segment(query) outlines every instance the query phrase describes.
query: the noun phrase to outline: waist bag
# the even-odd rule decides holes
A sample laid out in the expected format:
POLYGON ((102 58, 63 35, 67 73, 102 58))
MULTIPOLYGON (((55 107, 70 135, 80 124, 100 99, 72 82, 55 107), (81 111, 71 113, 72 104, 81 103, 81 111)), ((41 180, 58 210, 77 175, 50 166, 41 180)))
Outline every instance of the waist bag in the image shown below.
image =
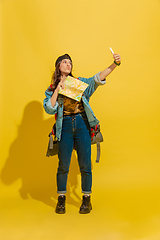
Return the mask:
MULTIPOLYGON (((97 146, 97 153, 96 162, 99 163, 100 155, 100 142, 103 142, 103 137, 101 132, 100 131, 100 126, 99 124, 95 125, 97 126, 91 127, 91 144, 96 144, 97 146)), ((49 134, 48 137, 49 135, 49 140, 48 147, 46 155, 47 157, 56 155, 57 153, 58 155, 58 143, 56 137, 56 124, 54 124, 52 130, 49 134)), ((74 149, 76 149, 75 147, 74 145, 74 149)))

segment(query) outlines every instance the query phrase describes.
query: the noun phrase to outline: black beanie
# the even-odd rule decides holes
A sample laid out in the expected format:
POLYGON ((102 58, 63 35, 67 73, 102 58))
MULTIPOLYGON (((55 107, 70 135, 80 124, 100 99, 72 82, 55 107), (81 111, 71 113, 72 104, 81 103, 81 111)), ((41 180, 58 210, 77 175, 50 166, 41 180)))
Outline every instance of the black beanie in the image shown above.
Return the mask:
POLYGON ((58 57, 55 63, 55 67, 56 67, 58 63, 62 61, 64 59, 69 59, 72 63, 72 61, 71 57, 67 54, 65 54, 63 55, 58 57))

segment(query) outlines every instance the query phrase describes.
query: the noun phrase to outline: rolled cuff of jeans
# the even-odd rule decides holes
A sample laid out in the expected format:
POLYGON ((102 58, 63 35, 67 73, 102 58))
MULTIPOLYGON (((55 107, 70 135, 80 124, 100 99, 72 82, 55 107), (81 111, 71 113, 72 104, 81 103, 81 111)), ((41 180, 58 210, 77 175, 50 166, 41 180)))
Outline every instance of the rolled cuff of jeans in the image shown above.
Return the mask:
POLYGON ((67 191, 57 191, 58 194, 63 194, 67 193, 67 191))
POLYGON ((91 191, 83 191, 82 189, 82 193, 87 194, 91 194, 93 192, 91 191))

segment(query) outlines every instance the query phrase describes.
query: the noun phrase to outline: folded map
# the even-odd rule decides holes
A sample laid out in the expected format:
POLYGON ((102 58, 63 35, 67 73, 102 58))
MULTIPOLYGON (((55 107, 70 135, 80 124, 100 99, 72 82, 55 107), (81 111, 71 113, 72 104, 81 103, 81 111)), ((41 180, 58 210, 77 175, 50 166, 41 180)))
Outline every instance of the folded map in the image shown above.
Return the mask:
POLYGON ((88 84, 81 81, 77 79, 70 76, 68 76, 65 81, 64 84, 64 89, 61 88, 59 91, 59 93, 73 99, 77 101, 80 101, 83 93, 88 86, 88 84))

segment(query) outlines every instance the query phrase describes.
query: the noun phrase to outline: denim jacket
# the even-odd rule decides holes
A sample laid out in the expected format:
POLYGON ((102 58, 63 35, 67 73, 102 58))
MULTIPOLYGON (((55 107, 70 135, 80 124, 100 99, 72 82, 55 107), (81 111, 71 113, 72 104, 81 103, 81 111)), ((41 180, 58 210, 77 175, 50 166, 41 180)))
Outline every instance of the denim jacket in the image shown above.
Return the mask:
MULTIPOLYGON (((91 127, 99 123, 98 119, 95 116, 89 104, 89 100, 91 96, 95 91, 99 85, 104 85, 106 82, 106 80, 101 81, 99 75, 100 72, 90 78, 83 78, 79 77, 78 79, 85 83, 89 84, 89 85, 84 92, 82 96, 82 98, 84 109, 86 113, 89 123, 91 127)), ((59 94, 58 99, 56 102, 54 107, 52 107, 51 102, 51 98, 53 94, 53 91, 50 91, 48 88, 45 92, 46 97, 43 102, 43 106, 46 112, 53 115, 57 113, 56 126, 56 137, 59 142, 61 138, 62 125, 63 119, 63 95, 59 94)))

